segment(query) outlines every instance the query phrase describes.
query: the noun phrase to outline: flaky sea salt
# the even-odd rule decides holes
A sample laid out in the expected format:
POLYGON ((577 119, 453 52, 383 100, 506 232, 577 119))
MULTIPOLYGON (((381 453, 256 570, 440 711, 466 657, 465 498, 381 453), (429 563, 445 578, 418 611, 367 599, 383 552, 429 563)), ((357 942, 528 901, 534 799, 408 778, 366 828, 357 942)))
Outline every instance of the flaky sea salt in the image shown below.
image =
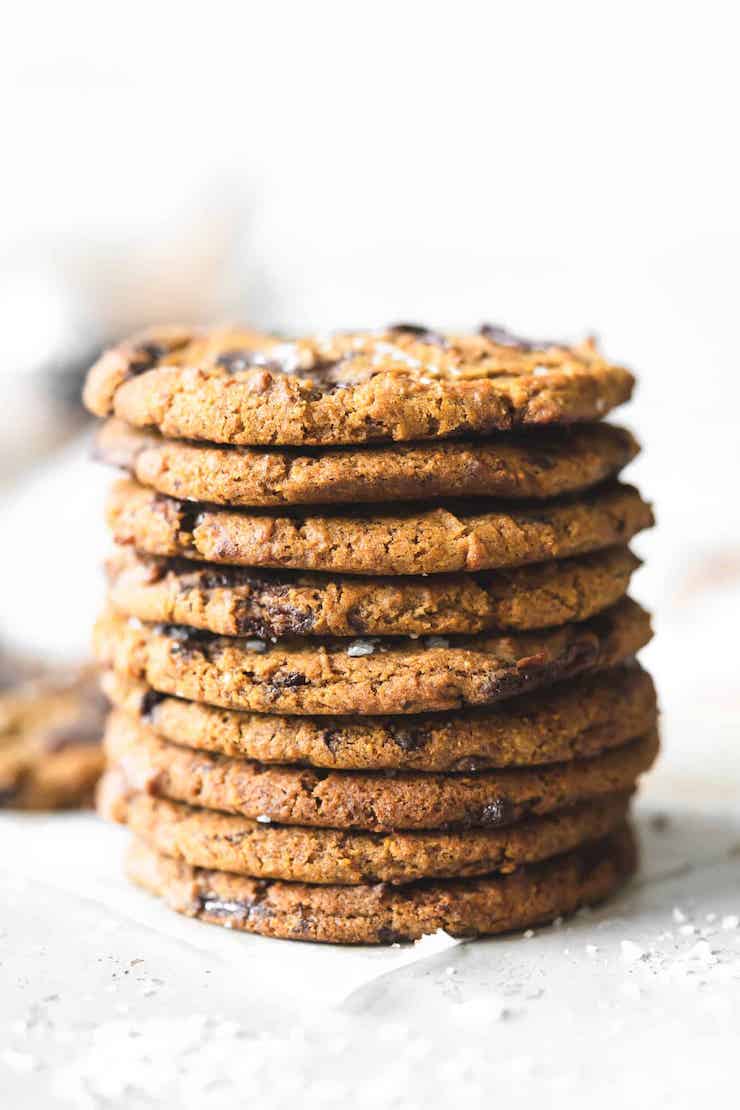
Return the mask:
POLYGON ((352 658, 366 656, 373 654, 375 648, 374 644, 366 640, 357 639, 352 642, 347 649, 347 655, 352 658))
POLYGON ((267 643, 263 639, 249 639, 245 641, 245 646, 247 650, 261 654, 266 652, 268 647, 267 643))
POLYGON ((628 963, 634 963, 641 960, 645 957, 645 950, 635 943, 629 940, 621 940, 621 954, 624 961, 628 963))

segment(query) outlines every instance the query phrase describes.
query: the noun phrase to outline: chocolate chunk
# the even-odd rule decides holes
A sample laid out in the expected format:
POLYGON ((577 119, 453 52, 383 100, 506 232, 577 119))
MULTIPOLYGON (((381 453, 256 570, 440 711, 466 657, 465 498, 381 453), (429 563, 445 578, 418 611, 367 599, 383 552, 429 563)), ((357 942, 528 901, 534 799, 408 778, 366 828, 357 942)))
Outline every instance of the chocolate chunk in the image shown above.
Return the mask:
POLYGON ((234 900, 224 900, 216 898, 202 896, 199 900, 198 911, 227 919, 236 919, 241 922, 247 921, 250 915, 250 906, 245 902, 234 900))
POLYGON ((537 350, 546 350, 552 347, 560 347, 564 345, 556 341, 546 340, 535 340, 519 336, 500 326, 484 323, 479 327, 479 334, 497 345, 520 350, 524 352, 529 352, 537 350))
POLYGON ((154 689, 149 689, 144 695, 141 700, 139 709, 140 717, 146 721, 154 721, 156 707, 168 696, 154 689))
POLYGON ((333 753, 334 753, 341 742, 342 734, 339 730, 328 729, 323 731, 322 735, 322 739, 326 747, 333 753))
POLYGON ((448 345, 446 338, 440 333, 423 325, 408 323, 397 323, 389 326, 388 330, 391 332, 410 335, 417 339, 421 342, 436 346, 447 347, 448 345))
POLYGON ((296 672, 288 672, 284 675, 279 675, 272 680, 270 684, 273 688, 279 689, 292 688, 309 685, 309 679, 303 674, 296 672))
POLYGON ((159 363, 168 353, 168 348, 164 345, 152 342, 146 342, 137 346, 127 369, 127 377, 134 377, 151 369, 159 363))
POLYGON ((377 931, 378 942, 382 944, 391 944, 404 942, 407 938, 401 933, 389 927, 381 926, 377 931))
POLYGON ((178 523, 179 531, 192 534, 200 523, 202 518, 202 508, 197 502, 183 501, 177 501, 176 505, 179 518, 178 523))
POLYGON ((389 729, 391 737, 396 745, 402 750, 406 752, 418 751, 427 745, 431 736, 427 729, 391 725, 389 729))
POLYGON ((497 798, 487 804, 480 810, 479 822, 482 827, 496 827, 511 824, 518 816, 517 809, 511 802, 504 798, 497 798))
POLYGON ((221 642, 218 637, 207 631, 186 626, 167 624, 160 624, 155 626, 155 631, 159 634, 164 635, 175 642, 171 649, 172 653, 185 656, 198 653, 210 659, 213 653, 217 652, 221 642))
POLYGON ((269 371, 286 372, 286 366, 278 360, 269 356, 264 352, 257 350, 250 351, 241 349, 235 349, 221 354, 216 361, 216 365, 226 370, 230 373, 237 373, 244 370, 257 367, 269 371))

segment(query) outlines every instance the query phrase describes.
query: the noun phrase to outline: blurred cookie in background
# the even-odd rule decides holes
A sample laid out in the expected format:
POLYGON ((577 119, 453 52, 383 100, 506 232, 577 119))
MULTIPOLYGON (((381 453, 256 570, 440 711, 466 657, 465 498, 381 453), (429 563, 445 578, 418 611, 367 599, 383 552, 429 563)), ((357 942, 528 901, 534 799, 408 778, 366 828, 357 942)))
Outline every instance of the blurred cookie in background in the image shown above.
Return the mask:
POLYGON ((18 658, 0 651, 0 809, 48 810, 83 807, 91 804, 94 788, 103 767, 101 740, 106 703, 99 689, 98 671, 92 666, 50 667, 30 659, 18 658))

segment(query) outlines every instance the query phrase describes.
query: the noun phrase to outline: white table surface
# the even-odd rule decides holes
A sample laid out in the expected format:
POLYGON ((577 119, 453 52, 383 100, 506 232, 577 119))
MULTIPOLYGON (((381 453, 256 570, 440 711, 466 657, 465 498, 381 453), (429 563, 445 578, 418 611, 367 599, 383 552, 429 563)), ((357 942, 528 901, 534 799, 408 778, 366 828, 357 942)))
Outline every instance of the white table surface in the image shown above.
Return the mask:
MULTIPOLYGON (((666 503, 664 526, 636 546, 649 561, 636 580, 635 595, 658 611, 657 638, 643 656, 658 678, 664 712, 664 756, 642 791, 638 816, 644 861, 640 876, 622 896, 607 905, 527 938, 517 936, 459 944, 442 935, 391 950, 343 949, 248 937, 180 918, 124 882, 119 861, 126 834, 87 815, 28 817, 5 814, 0 820, 0 1105, 11 1107, 169 1108, 304 1107, 585 1106, 693 1107, 710 1092, 734 1106, 740 1077, 737 1051, 740 1017, 740 698, 735 635, 740 587, 737 511, 713 518, 712 530, 695 527, 688 470, 679 491, 670 482, 682 457, 679 442, 666 436, 660 464, 638 463, 640 484, 666 503)), ((7 508, 11 589, 0 595, 0 628, 64 656, 83 650, 101 590, 94 568, 105 547, 99 507, 108 478, 74 448, 37 476, 7 508), (48 534, 57 536, 52 579, 49 570, 48 534)), ((722 491, 711 487, 705 512, 721 501, 722 491)))

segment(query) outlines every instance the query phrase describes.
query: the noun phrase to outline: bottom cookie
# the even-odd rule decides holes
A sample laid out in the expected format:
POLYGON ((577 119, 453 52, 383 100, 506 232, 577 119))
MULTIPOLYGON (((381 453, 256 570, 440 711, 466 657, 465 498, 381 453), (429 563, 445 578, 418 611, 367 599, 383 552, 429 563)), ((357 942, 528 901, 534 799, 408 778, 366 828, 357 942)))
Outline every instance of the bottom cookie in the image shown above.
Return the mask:
POLYGON ((475 879, 421 882, 407 886, 326 886, 250 879, 224 872, 202 869, 161 856, 140 841, 134 841, 128 854, 127 873, 134 882, 164 899, 172 909, 205 922, 277 938, 341 944, 383 944, 414 940, 441 928, 451 935, 469 937, 500 933, 540 925, 610 896, 635 871, 637 854, 633 833, 627 825, 607 837, 543 863, 523 866, 509 875, 475 879))

